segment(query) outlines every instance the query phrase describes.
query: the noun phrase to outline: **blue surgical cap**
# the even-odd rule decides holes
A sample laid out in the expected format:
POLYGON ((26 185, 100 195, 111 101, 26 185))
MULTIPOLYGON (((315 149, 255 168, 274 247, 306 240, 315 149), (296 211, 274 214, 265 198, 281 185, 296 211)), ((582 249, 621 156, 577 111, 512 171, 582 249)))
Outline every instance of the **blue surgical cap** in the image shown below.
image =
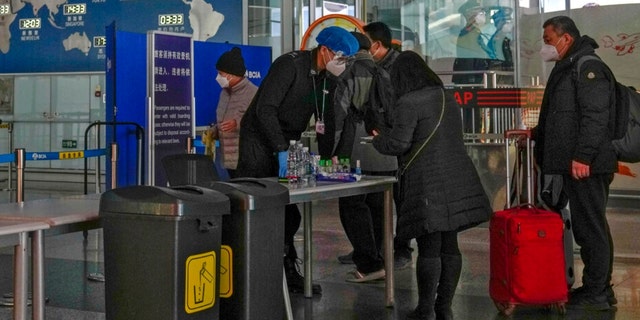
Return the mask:
POLYGON ((331 26, 326 28, 325 28, 320 32, 316 38, 317 45, 323 45, 335 52, 341 51, 343 55, 348 56, 355 54, 358 50, 359 44, 357 40, 350 32, 343 28, 335 26, 331 26))

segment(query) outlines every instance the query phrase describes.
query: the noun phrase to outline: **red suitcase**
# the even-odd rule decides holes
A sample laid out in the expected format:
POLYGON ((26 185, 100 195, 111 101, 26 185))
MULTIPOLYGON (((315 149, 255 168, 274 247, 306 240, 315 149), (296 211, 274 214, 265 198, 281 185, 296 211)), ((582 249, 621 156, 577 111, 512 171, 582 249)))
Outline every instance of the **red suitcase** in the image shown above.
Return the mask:
MULTIPOLYGON (((512 137, 526 135, 527 148, 526 157, 526 171, 515 176, 527 179, 528 204, 511 207, 510 191, 511 177, 507 174, 507 209, 495 213, 490 222, 490 295, 500 312, 509 316, 518 304, 535 305, 549 305, 557 307, 562 312, 568 299, 568 290, 565 265, 564 222, 558 213, 536 208, 532 205, 534 188, 532 177, 532 165, 530 132, 523 130, 505 132, 507 167, 509 163, 509 147, 512 137)), ((516 194, 518 198, 521 193, 520 189, 516 194)), ((516 168, 524 168, 516 164, 516 168)), ((523 186, 520 182, 516 186, 523 186)))

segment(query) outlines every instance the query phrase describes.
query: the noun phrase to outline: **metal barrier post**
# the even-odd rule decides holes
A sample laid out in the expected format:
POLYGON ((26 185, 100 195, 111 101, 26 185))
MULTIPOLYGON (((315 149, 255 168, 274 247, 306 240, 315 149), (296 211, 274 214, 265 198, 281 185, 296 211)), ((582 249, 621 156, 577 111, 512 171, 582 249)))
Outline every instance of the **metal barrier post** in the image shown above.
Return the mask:
POLYGON ((111 174, 111 184, 113 190, 117 187, 117 165, 118 151, 118 147, 116 143, 111 143, 111 169, 112 167, 111 174))
POLYGON ((24 148, 20 148, 15 150, 16 162, 17 183, 16 194, 16 202, 20 203, 24 201, 24 171, 26 159, 25 158, 26 153, 24 148))
MULTIPOLYGON (((13 188, 13 165, 10 161, 8 164, 8 179, 7 188, 10 192, 13 188)), ((9 137, 9 150, 13 150, 13 122, 8 122, 7 125, 9 137)))
POLYGON ((196 153, 195 152, 195 148, 193 144, 193 138, 189 136, 186 141, 187 145, 186 147, 187 149, 187 153, 192 154, 196 153))
MULTIPOLYGON (((94 181, 96 193, 100 193, 101 192, 100 183, 101 182, 100 175, 100 165, 101 157, 95 157, 95 168, 94 181)), ((95 143, 96 149, 100 149, 100 128, 98 128, 98 132, 95 136, 95 143)), ((85 144, 86 146, 86 141, 85 144)))

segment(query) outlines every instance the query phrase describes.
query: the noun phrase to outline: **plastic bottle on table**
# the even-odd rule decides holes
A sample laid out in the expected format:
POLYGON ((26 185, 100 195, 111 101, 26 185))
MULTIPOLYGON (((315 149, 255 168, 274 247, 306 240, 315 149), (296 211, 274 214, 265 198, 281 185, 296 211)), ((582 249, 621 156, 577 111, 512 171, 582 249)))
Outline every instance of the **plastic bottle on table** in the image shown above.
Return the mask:
MULTIPOLYGON (((299 168, 300 182, 301 186, 305 187, 309 185, 310 173, 310 155, 308 151, 308 147, 302 147, 300 154, 299 168)), ((302 145, 300 144, 297 146, 299 147, 302 145)))
POLYGON ((287 172, 286 176, 289 184, 292 185, 297 185, 299 178, 298 168, 299 158, 299 153, 297 149, 297 145, 295 140, 290 140, 290 145, 288 149, 287 166, 287 172))

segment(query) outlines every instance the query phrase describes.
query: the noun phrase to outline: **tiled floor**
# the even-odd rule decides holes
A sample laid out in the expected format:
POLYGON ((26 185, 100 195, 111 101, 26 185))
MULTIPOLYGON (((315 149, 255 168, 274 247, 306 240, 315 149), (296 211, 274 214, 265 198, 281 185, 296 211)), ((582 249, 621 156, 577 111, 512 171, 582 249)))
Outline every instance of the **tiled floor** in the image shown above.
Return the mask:
MULTIPOLYGON (((396 272, 395 308, 384 308, 384 283, 360 284, 347 283, 344 279, 353 266, 340 264, 335 257, 351 250, 339 221, 336 200, 314 204, 313 231, 314 241, 314 278, 323 288, 323 294, 310 299, 297 295, 291 295, 294 319, 313 319, 317 320, 352 319, 402 319, 416 304, 415 266, 396 272)), ((47 319, 105 319, 104 283, 86 280, 89 273, 103 272, 102 231, 96 230, 90 232, 86 243, 81 233, 54 236, 46 238, 46 295, 49 300, 46 309, 47 319)), ((640 209, 612 209, 608 215, 617 247, 613 281, 618 301, 617 311, 580 314, 570 313, 562 317, 552 310, 530 307, 517 309, 513 319, 612 319, 624 320, 640 319, 640 243, 636 231, 640 224, 640 209)), ((454 314, 456 319, 504 319, 498 313, 488 293, 488 229, 483 225, 460 234, 460 242, 464 258, 463 272, 454 301, 454 314)), ((10 292, 12 280, 12 250, 3 247, 0 251, 0 292, 10 292)), ((0 307, 0 319, 11 319, 11 307, 0 307)), ((575 260, 579 286, 581 263, 577 255, 575 260)), ((298 238, 298 252, 302 256, 302 241, 298 238)))

